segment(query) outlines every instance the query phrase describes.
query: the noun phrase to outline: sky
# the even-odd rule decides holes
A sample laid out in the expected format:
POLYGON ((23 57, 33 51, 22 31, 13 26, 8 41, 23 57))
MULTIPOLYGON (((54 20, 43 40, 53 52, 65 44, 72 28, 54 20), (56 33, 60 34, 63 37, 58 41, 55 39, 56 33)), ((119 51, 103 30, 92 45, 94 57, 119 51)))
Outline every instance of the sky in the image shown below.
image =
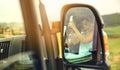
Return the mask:
POLYGON ((101 15, 104 15, 104 14, 111 14, 111 13, 116 13, 116 12, 119 12, 120 13, 120 0, 93 0, 92 2, 91 0, 83 0, 86 1, 86 3, 90 4, 90 5, 93 5, 94 7, 97 8, 97 10, 99 10, 100 13, 101 13, 101 15), (87 2, 87 1, 89 1, 87 2))
POLYGON ((61 7, 59 6, 67 3, 82 3, 89 4, 93 6, 98 9, 101 14, 104 15, 104 14, 108 14, 116 12, 120 12, 120 0, 51 0, 53 1, 53 3, 51 2, 47 2, 49 1, 45 0, 42 2, 46 1, 45 2, 48 6, 47 5, 47 9, 50 9, 52 7, 56 8, 61 7), (59 1, 59 3, 57 2, 59 1))
MULTIPOLYGON (((52 21, 59 20, 60 18, 60 14, 61 8, 64 4, 71 3, 82 3, 89 4, 93 6, 98 10, 101 15, 116 13, 120 13, 120 0, 42 0, 42 1, 45 5, 47 12, 47 14, 49 18, 49 20, 54 20, 52 21)), ((19 5, 19 0, 0 0, 0 22, 5 22, 3 21, 10 22, 23 22, 21 11, 20 4, 19 5)))
POLYGON ((0 0, 0 22, 23 22, 22 18, 21 20, 22 17, 20 7, 18 0, 0 0))
MULTIPOLYGON (((120 13, 120 0, 52 0, 54 2, 49 2, 46 0, 45 0, 42 2, 46 4, 46 9, 48 12, 49 10, 48 15, 51 16, 53 15, 53 11, 54 12, 57 12, 55 13, 54 14, 56 14, 56 15, 60 13, 60 9, 58 8, 61 8, 64 4, 71 3, 82 3, 91 5, 97 9, 101 16, 102 15, 116 13, 120 13), (54 8, 54 10, 51 10, 51 8, 54 8), (55 9, 57 11, 54 11, 55 9), (59 3, 57 2, 59 1, 59 3)), ((54 20, 56 18, 52 17, 54 18, 51 17, 49 18, 54 20)), ((60 17, 55 17, 58 18, 60 17)))

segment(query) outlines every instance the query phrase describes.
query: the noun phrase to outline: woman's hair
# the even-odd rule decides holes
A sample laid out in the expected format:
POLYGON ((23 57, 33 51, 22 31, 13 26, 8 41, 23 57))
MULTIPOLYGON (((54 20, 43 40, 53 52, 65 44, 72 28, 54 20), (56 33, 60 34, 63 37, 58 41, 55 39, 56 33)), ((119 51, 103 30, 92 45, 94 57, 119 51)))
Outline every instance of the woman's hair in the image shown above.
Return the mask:
POLYGON ((93 25, 93 23, 90 19, 86 18, 83 18, 81 22, 82 22, 82 26, 83 24, 86 25, 93 25))
POLYGON ((92 27, 92 25, 94 25, 93 21, 91 19, 87 18, 84 18, 80 19, 74 20, 75 24, 77 28, 77 29, 81 31, 83 29, 81 29, 83 25, 86 25, 92 27), (77 22, 76 23, 76 21, 77 21, 77 22))

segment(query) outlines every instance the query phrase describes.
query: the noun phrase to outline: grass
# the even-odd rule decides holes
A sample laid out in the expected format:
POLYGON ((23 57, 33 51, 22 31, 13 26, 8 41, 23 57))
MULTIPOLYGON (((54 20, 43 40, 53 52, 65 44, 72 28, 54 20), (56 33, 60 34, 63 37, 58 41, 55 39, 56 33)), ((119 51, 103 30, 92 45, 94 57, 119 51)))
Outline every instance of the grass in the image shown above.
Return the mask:
POLYGON ((120 26, 116 26, 112 27, 107 27, 104 29, 108 35, 108 36, 113 37, 120 37, 120 26))
POLYGON ((120 38, 109 38, 108 41, 109 45, 109 49, 112 55, 113 54, 120 54, 120 38))
POLYGON ((104 29, 108 35, 108 39, 109 47, 110 54, 109 59, 111 63, 111 70, 120 70, 120 26, 115 26, 117 27, 109 27, 104 29))

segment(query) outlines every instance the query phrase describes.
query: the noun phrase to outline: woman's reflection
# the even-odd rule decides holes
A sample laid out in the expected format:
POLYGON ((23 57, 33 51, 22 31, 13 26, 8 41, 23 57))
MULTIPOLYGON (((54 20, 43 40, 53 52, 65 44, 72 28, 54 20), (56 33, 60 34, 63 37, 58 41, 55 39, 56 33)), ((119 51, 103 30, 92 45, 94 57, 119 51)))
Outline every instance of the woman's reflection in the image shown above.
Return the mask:
POLYGON ((68 52, 65 52, 65 57, 69 62, 78 63, 84 62, 92 60, 92 56, 90 55, 93 54, 89 51, 92 49, 93 33, 93 26, 94 28, 93 23, 94 25, 93 21, 88 18, 84 18, 81 20, 82 21, 76 24, 81 24, 79 23, 83 24, 81 26, 83 27, 79 27, 78 25, 76 26, 75 20, 72 19, 75 17, 71 16, 73 17, 70 17, 70 21, 68 26, 68 30, 69 30, 67 33, 66 44, 67 42, 68 49, 67 47, 68 52), (77 51, 78 49, 78 54, 73 54, 75 53, 70 52, 71 50, 75 51, 75 49, 71 49, 70 47, 74 47, 73 48, 76 46, 78 47, 77 51))

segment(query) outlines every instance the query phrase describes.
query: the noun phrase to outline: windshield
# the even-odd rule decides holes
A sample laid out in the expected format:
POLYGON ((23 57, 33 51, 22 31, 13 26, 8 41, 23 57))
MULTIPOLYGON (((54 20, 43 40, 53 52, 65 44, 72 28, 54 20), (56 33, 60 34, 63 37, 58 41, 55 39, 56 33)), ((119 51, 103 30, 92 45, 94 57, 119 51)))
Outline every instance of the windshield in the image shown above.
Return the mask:
POLYGON ((24 35, 25 33, 24 29, 22 16, 20 8, 19 0, 11 0, 13 1, 5 0, 0 0, 0 12, 1 10, 0 15, 0 38, 2 38, 18 35, 24 35))
POLYGON ((31 56, 31 52, 28 47, 26 43, 26 35, 24 27, 23 17, 22 16, 21 9, 20 5, 19 0, 0 0, 0 70, 30 70, 30 69, 34 70, 34 66, 32 58, 29 56, 31 56))

